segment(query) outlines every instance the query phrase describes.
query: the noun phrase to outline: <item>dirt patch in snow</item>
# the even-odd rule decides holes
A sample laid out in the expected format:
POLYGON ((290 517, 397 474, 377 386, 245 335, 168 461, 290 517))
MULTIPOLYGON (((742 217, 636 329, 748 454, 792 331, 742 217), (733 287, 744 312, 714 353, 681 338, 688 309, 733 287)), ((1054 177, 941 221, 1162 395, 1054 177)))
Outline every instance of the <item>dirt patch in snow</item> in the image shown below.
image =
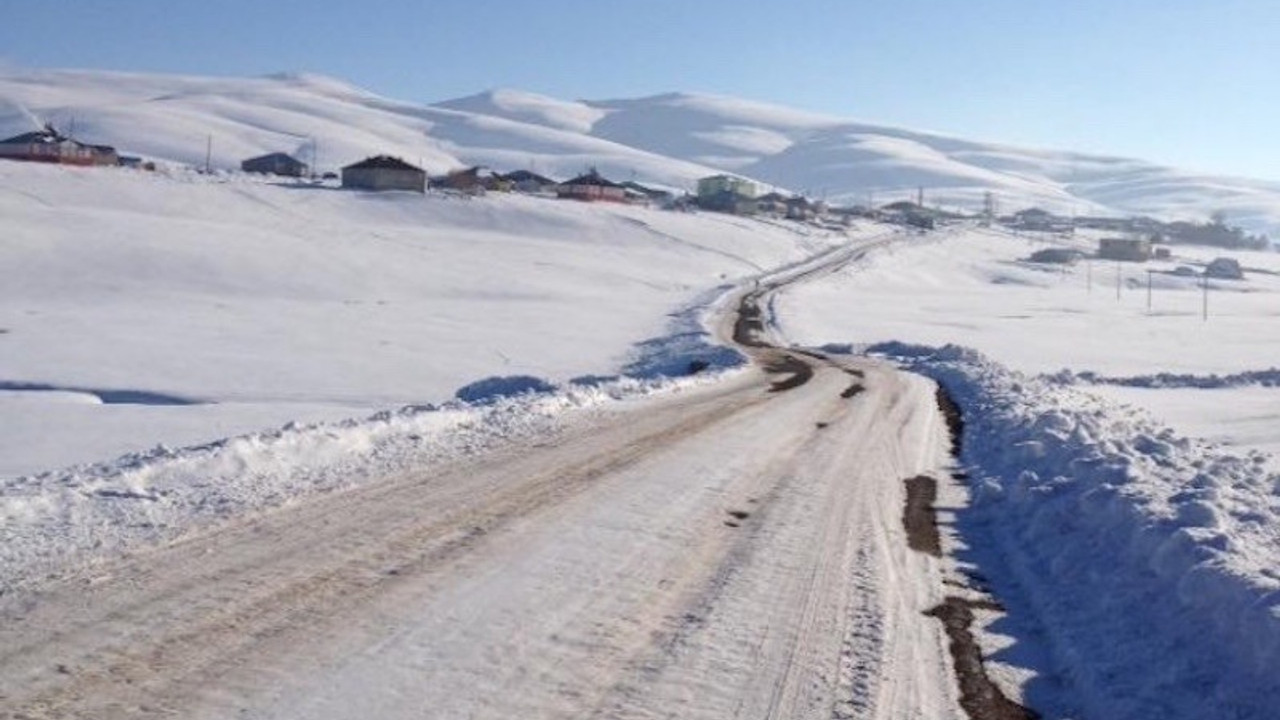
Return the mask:
POLYGON ((907 535, 908 544, 911 549, 938 557, 942 555, 940 537, 936 517, 934 504, 938 496, 937 482, 934 478, 922 475, 905 480, 907 495, 903 517, 903 522, 907 535))
POLYGON ((962 411, 950 394, 942 385, 938 384, 936 392, 936 402, 946 421, 951 441, 951 455, 958 461, 962 455, 963 443, 964 421, 962 411))
POLYGON ((974 609, 1001 610, 1000 605, 984 600, 975 600, 949 596, 942 604, 926 612, 930 616, 940 619, 943 623, 950 642, 949 646, 961 691, 960 704, 971 719, 978 720, 1038 720, 1039 714, 1008 699, 986 673, 980 648, 970 628, 974 620, 974 609))
POLYGON ((793 389, 801 386, 808 382, 814 375, 814 369, 810 364, 792 355, 787 354, 779 358, 770 359, 764 366, 766 372, 770 374, 786 374, 790 376, 771 384, 770 392, 780 392, 793 389))

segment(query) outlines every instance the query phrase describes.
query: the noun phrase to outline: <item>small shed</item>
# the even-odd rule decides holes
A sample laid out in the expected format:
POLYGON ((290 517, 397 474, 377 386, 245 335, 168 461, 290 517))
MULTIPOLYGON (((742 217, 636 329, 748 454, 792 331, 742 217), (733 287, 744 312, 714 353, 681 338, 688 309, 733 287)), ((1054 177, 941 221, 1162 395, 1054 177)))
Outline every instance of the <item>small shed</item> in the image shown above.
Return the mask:
POLYGON ((309 168, 306 164, 286 153, 280 152, 275 152, 244 160, 241 164, 242 171, 291 177, 301 177, 307 174, 309 168))
POLYGON ((398 158, 386 155, 378 155, 342 168, 342 187, 377 191, 388 190, 407 190, 424 193, 426 186, 426 175, 425 171, 398 158))
POLYGON ((1038 250, 1032 253, 1028 259, 1028 262, 1044 264, 1074 264, 1082 257, 1082 253, 1078 250, 1072 248, 1058 247, 1051 247, 1038 250))
POLYGON ((567 181, 557 187, 557 197, 590 201, 626 202, 627 198, 626 191, 624 187, 601 176, 596 170, 593 169, 587 173, 567 181))
POLYGON ((1150 260, 1152 256, 1152 244, 1148 238, 1104 238, 1099 241, 1098 258, 1123 261, 1144 262, 1150 260))

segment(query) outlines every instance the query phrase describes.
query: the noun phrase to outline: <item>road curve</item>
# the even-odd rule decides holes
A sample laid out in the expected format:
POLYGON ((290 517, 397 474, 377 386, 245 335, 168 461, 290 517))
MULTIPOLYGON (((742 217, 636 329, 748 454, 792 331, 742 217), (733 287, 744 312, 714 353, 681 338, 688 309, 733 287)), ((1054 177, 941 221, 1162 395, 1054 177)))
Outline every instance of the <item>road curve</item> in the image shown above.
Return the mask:
POLYGON ((929 383, 870 361, 824 358, 771 347, 761 302, 770 289, 856 258, 853 248, 762 282, 741 298, 746 314, 727 316, 722 330, 756 359, 758 368, 699 390, 644 401, 536 441, 513 445, 489 455, 393 477, 350 492, 318 498, 184 542, 114 562, 33 592, 0 598, 0 718, 657 718, 943 718, 961 716, 941 625, 922 614, 942 599, 936 558, 909 550, 901 523, 903 479, 935 471, 947 462, 947 432, 929 383))

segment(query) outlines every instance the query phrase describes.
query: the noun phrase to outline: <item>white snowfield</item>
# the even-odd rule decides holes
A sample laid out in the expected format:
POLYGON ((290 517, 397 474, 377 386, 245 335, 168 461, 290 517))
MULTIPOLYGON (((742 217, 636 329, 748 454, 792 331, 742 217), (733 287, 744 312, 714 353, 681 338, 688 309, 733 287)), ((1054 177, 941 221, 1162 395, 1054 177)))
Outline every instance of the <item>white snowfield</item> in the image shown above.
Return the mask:
POLYGON ((857 121, 728 97, 683 93, 619 100, 567 101, 515 90, 497 90, 428 105, 383 98, 338 80, 311 74, 286 74, 247 79, 131 74, 82 70, 6 70, 0 74, 0 136, 27 131, 49 120, 91 142, 112 144, 134 154, 203 166, 211 137, 213 166, 236 169, 242 160, 268 152, 290 152, 329 171, 374 154, 391 153, 438 173, 469 165, 485 165, 497 170, 529 169, 564 180, 594 165, 608 176, 688 190, 700 177, 727 170, 769 185, 845 203, 880 204, 914 197, 918 188, 925 187, 930 202, 977 211, 990 190, 1006 212, 1036 206, 1064 214, 1137 214, 1203 220, 1219 210, 1251 232, 1280 230, 1280 182, 1200 175, 1133 159, 1015 147, 857 121))

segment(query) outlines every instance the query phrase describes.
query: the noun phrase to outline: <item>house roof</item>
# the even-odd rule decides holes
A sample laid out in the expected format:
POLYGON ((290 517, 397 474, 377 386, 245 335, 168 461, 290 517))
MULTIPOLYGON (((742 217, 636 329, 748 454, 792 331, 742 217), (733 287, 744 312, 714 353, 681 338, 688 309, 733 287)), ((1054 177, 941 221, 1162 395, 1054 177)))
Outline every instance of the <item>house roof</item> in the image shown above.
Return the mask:
POLYGON ((41 130, 33 131, 14 136, 1 141, 0 144, 24 144, 41 143, 50 144, 66 140, 69 140, 52 129, 47 128, 41 130))
POLYGON ((281 160, 300 165, 304 165, 305 163, 284 152, 274 152, 263 155, 247 159, 243 162, 248 163, 264 161, 277 161, 281 160))
POLYGON ((407 163, 400 159, 386 155, 379 155, 367 158, 364 160, 345 167, 342 169, 382 169, 411 170, 423 173, 422 169, 407 163))
POLYGON ((625 188, 642 194, 652 198, 657 198, 670 195, 669 192, 649 187, 634 181, 626 181, 619 184, 625 188))
POLYGON ((522 170, 513 171, 502 176, 503 179, 515 182, 534 182, 547 185, 556 184, 556 181, 528 170, 522 170))
POLYGON ((596 170, 592 170, 587 173, 567 181, 561 184, 568 186, 577 185, 583 185, 618 188, 624 187, 617 183, 610 181, 603 177, 596 170))

